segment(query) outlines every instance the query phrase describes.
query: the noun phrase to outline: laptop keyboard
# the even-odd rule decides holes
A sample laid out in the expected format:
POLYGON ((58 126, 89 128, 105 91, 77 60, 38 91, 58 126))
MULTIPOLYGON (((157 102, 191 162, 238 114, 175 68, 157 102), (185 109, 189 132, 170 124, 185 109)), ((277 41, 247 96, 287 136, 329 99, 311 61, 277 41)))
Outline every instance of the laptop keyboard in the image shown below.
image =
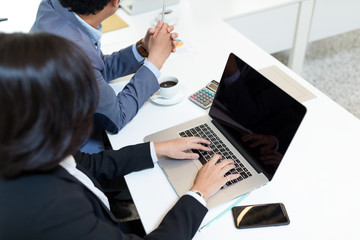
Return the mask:
POLYGON ((212 143, 208 146, 212 150, 208 152, 207 151, 191 150, 194 152, 199 154, 199 158, 200 162, 204 165, 212 158, 214 154, 220 154, 223 159, 233 159, 235 166, 235 168, 226 173, 225 176, 235 173, 239 173, 240 177, 236 179, 227 182, 224 186, 229 186, 242 180, 252 176, 252 174, 245 167, 241 162, 231 151, 212 130, 209 126, 205 123, 185 131, 178 133, 182 137, 189 137, 194 136, 202 138, 207 140, 212 143))

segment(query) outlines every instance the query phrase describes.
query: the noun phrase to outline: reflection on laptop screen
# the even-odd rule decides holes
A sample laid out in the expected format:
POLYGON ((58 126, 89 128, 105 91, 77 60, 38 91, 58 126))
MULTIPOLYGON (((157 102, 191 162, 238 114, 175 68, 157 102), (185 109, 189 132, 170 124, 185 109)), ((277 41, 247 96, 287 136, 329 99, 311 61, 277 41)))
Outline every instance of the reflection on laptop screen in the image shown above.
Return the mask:
POLYGON ((306 108, 246 63, 231 53, 230 55, 209 114, 212 118, 215 125, 225 131, 225 135, 228 139, 247 159, 251 163, 257 162, 266 176, 271 180, 292 140, 306 112, 306 108))

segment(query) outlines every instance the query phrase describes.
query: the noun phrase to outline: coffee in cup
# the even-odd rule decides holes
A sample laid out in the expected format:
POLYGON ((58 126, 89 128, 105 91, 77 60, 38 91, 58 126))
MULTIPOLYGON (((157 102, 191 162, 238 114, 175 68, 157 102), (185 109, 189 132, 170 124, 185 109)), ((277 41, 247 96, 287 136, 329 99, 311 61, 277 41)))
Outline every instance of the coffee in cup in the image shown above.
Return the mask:
POLYGON ((177 83, 178 82, 172 81, 165 81, 167 82, 162 82, 160 85, 161 88, 167 88, 175 86, 177 83))
POLYGON ((169 99, 174 97, 177 95, 179 88, 179 82, 177 78, 172 76, 166 76, 168 77, 164 77, 159 80, 160 86, 159 95, 164 98, 169 99))

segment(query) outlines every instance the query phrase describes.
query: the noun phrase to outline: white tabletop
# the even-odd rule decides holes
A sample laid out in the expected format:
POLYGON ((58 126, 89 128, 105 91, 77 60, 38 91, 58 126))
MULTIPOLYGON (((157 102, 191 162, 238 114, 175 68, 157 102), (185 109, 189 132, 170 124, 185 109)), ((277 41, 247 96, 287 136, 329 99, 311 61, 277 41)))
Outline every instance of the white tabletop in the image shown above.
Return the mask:
MULTIPOLYGON (((281 69, 316 95, 316 98, 304 102, 308 112, 276 174, 270 183, 254 191, 240 204, 283 202, 287 209, 291 222, 288 226, 241 230, 235 229, 230 211, 212 224, 207 230, 197 234, 195 239, 257 239, 269 238, 274 239, 360 239, 360 234, 357 228, 359 224, 360 208, 359 201, 360 191, 357 171, 360 167, 358 149, 359 149, 360 121, 307 82, 229 26, 220 18, 208 16, 204 9, 201 14, 194 14, 206 1, 181 0, 180 4, 173 9, 182 14, 175 28, 188 48, 186 53, 179 51, 170 58, 161 71, 163 75, 175 75, 187 89, 188 95, 203 87, 213 79, 219 80, 229 53, 233 52, 241 58, 257 69, 275 65, 281 69)), ((142 143, 144 136, 205 114, 207 112, 185 99, 178 104, 171 106, 159 106, 149 101, 145 103, 135 118, 116 135, 108 135, 115 150, 130 144, 142 143)), ((127 175, 126 179, 146 232, 155 229, 163 217, 176 201, 178 197, 160 169, 156 164, 155 168, 127 175)), ((129 28, 105 34, 103 40, 104 52, 110 52, 135 42, 142 37, 157 11, 129 18, 119 9, 119 15, 130 24, 129 28)), ((213 209, 206 216, 203 223, 206 223, 228 206, 230 202, 213 209)), ((124 84, 124 81, 118 81, 112 84, 118 92, 124 84)))

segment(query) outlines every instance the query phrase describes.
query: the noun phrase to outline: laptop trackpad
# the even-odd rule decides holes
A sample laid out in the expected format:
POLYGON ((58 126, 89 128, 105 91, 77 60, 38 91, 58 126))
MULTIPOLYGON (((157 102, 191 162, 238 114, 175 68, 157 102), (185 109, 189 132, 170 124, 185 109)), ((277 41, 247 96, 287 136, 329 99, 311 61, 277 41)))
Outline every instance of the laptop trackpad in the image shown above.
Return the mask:
POLYGON ((159 165, 163 170, 166 174, 172 186, 178 195, 181 196, 189 190, 193 186, 194 180, 198 171, 198 167, 202 164, 197 160, 175 160, 163 158, 159 158, 159 165))

